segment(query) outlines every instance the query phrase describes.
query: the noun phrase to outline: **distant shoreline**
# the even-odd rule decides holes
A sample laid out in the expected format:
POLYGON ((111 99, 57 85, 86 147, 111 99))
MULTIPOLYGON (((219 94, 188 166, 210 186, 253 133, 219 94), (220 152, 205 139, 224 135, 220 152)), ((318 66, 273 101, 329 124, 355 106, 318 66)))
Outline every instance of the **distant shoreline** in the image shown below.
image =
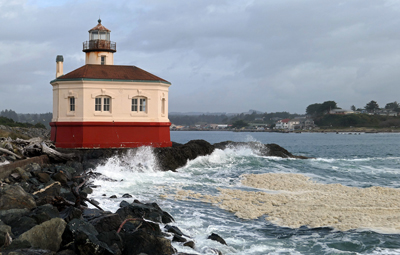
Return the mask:
POLYGON ((174 130, 169 130, 172 131, 180 131, 178 132, 185 131, 210 131, 237 132, 258 132, 279 133, 339 133, 337 134, 344 133, 372 133, 370 134, 377 133, 400 133, 400 129, 376 128, 345 128, 341 129, 329 129, 307 130, 297 130, 293 131, 277 130, 256 130, 252 129, 236 130, 226 130, 222 129, 210 130, 205 129, 205 130, 194 129, 174 130))

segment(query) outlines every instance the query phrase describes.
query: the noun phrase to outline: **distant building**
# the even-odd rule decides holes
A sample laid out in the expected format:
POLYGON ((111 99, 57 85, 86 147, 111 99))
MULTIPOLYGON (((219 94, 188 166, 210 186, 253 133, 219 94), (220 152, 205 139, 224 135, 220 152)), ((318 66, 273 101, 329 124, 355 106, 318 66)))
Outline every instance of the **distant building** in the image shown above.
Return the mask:
POLYGON ((50 82, 53 87, 53 118, 51 124, 51 138, 55 143, 57 147, 68 148, 128 148, 146 145, 158 147, 168 147, 172 145, 169 128, 171 124, 168 118, 168 93, 171 83, 135 66, 114 65, 113 55, 116 51, 116 43, 110 40, 110 30, 104 27, 99 19, 97 26, 89 30, 89 41, 83 42, 83 51, 86 55, 85 65, 67 74, 63 74, 63 56, 57 56, 56 79, 50 82))
POLYGON ((354 114, 354 111, 353 110, 337 109, 333 109, 329 111, 329 114, 337 114, 341 115, 354 114))
POLYGON ((289 129, 289 123, 290 119, 281 119, 283 120, 278 120, 275 125, 275 129, 282 129, 284 130, 287 129, 285 130, 289 129))
POLYGON ((299 129, 300 127, 300 120, 298 119, 291 119, 293 120, 289 120, 288 123, 288 130, 292 130, 299 129))

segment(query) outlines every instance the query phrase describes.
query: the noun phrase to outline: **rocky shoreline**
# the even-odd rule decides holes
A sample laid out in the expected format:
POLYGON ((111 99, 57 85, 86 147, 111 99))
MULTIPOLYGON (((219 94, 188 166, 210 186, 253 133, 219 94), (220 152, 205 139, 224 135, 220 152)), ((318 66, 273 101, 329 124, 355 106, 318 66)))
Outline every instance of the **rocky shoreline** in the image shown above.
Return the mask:
MULTIPOLYGON (((173 217, 162 209, 155 203, 144 203, 133 199, 132 194, 122 196, 133 203, 122 201, 117 212, 102 211, 97 202, 87 198, 95 187, 90 182, 90 178, 96 178, 99 174, 92 171, 109 157, 126 153, 127 149, 57 150, 59 154, 46 150, 47 146, 33 150, 23 150, 31 143, 25 142, 24 148, 20 149, 22 141, 12 141, 3 138, 0 142, 4 151, 0 153, 0 160, 11 162, 0 166, 0 254, 57 254, 61 255, 76 254, 119 254, 136 255, 178 254, 183 255, 189 253, 178 253, 172 245, 176 242, 194 249, 196 241, 183 233, 175 226, 173 217), (3 153, 8 148, 11 153, 3 153)), ((154 148, 160 171, 174 171, 199 156, 209 155, 215 150, 230 147, 247 146, 260 155, 290 158, 305 158, 293 155, 283 148, 275 144, 245 143, 227 141, 212 145, 203 140, 194 140, 184 144, 175 143, 169 148, 154 148)), ((224 240, 216 234, 212 234, 209 238, 224 244, 224 240)), ((217 249, 215 254, 221 254, 217 249)))

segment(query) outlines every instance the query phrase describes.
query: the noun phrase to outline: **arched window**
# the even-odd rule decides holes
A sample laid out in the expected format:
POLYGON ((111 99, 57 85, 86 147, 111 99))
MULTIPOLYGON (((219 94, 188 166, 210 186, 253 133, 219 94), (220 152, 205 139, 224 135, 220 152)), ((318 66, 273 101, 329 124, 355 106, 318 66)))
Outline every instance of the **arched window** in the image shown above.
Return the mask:
POLYGON ((165 100, 166 102, 165 98, 162 98, 161 103, 161 112, 163 116, 165 113, 165 106, 166 108, 165 104, 165 100))
POLYGON ((134 97, 136 98, 132 98, 132 102, 131 109, 132 112, 138 112, 147 113, 147 98, 143 97, 134 97))
POLYGON ((95 111, 99 112, 110 112, 111 110, 111 97, 105 96, 99 96, 95 98, 95 111))

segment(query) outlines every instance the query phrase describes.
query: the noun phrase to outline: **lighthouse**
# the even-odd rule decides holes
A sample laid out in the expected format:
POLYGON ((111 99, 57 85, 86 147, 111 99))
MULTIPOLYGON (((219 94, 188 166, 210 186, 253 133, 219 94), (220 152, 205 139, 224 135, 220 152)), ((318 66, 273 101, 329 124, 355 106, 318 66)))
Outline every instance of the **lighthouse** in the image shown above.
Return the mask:
POLYGON ((102 25, 100 18, 97 25, 89 31, 89 40, 82 43, 85 56, 85 65, 63 75, 63 68, 64 56, 58 55, 56 59, 56 78, 50 82, 53 88, 53 116, 51 125, 51 139, 58 148, 130 148, 142 146, 165 147, 171 146, 169 127, 171 124, 168 118, 168 91, 171 83, 136 66, 114 65, 113 55, 116 51, 116 43, 110 40, 111 31, 102 25))

